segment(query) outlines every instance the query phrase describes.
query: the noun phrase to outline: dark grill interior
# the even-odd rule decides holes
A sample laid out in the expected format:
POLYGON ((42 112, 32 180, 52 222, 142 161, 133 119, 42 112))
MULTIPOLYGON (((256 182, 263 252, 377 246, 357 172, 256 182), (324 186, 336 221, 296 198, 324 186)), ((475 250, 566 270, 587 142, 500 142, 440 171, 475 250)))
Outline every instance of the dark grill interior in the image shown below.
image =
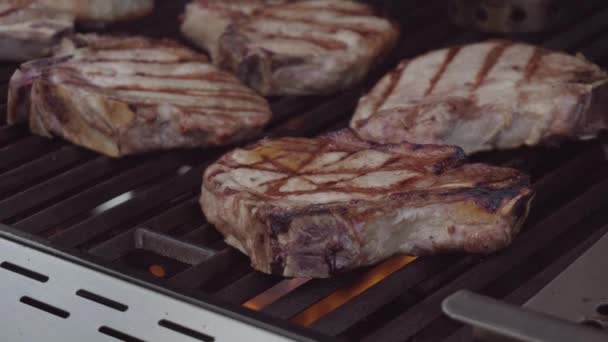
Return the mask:
MULTIPOLYGON (((608 230, 608 165, 601 140, 563 144, 560 148, 541 147, 473 156, 474 160, 522 169, 532 175, 537 195, 524 231, 507 250, 492 256, 456 255, 421 257, 404 266, 406 258, 395 258, 381 265, 325 280, 291 281, 255 272, 248 266, 248 259, 224 244, 220 236, 204 219, 197 203, 202 172, 223 150, 215 149, 163 153, 118 160, 107 158, 58 140, 49 140, 30 135, 26 127, 1 126, 0 134, 0 221, 20 230, 46 239, 59 248, 75 248, 117 269, 170 287, 195 298, 200 294, 207 294, 221 301, 253 308, 264 306, 254 317, 265 320, 269 317, 310 323, 309 328, 329 338, 360 339, 367 341, 428 341, 469 339, 470 331, 440 315, 440 301, 456 290, 465 288, 521 305, 608 230), (355 297, 317 319, 310 318, 312 311, 302 312, 316 303, 319 310, 332 303, 324 299, 341 288, 343 294, 383 271, 391 274, 355 297), (300 285, 286 294, 284 289, 300 285)), ((266 135, 311 135, 346 126, 359 96, 401 58, 414 56, 434 48, 486 39, 490 35, 463 30, 452 25, 444 14, 444 0, 419 1, 406 0, 387 5, 391 13, 398 14, 403 26, 403 40, 390 60, 377 70, 366 84, 330 97, 281 98, 271 99, 274 117, 266 135)), ((581 1, 569 24, 552 33, 510 37, 552 48, 582 53, 590 60, 608 67, 608 5, 602 0, 581 1)), ((157 14, 134 24, 109 28, 105 31, 134 32, 155 36, 178 36, 175 21, 184 1, 159 1, 157 14)), ((0 65, 0 102, 5 103, 8 80, 16 65, 0 65)), ((6 103, 0 110, 4 122, 6 103)))

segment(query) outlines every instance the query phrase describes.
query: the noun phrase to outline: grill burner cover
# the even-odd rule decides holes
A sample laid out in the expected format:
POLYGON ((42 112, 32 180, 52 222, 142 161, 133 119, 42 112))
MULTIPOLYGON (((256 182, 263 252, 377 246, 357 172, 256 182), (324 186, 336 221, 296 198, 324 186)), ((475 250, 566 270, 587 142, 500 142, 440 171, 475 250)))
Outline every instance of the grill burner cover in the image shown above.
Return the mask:
POLYGON ((571 8, 575 2, 561 0, 449 0, 449 13, 452 20, 459 25, 475 28, 483 31, 507 33, 512 32, 536 32, 549 30, 563 23, 567 13, 571 13, 571 8))

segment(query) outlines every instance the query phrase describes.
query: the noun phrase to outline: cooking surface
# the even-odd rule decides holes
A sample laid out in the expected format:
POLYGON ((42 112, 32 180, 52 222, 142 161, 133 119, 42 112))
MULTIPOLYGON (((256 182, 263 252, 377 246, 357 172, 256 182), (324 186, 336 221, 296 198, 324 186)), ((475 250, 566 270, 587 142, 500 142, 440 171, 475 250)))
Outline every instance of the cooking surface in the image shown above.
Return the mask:
MULTIPOLYGON (((538 194, 523 232, 508 249, 493 256, 449 255, 418 258, 396 257, 379 265, 325 280, 288 280, 255 272, 249 267, 247 258, 225 245, 216 231, 206 223, 197 204, 203 168, 218 157, 223 149, 172 152, 114 160, 57 140, 49 140, 28 134, 26 127, 3 127, 0 132, 0 221, 21 231, 35 235, 62 249, 73 248, 122 272, 161 284, 196 299, 198 295, 208 295, 219 302, 248 307, 254 318, 265 321, 270 317, 284 321, 286 327, 303 325, 327 338, 361 339, 367 341, 435 341, 446 338, 454 340, 466 335, 466 329, 441 315, 440 304, 445 297, 459 289, 465 288, 522 305, 590 246, 589 242, 608 230, 608 165, 601 139, 593 141, 565 144, 559 148, 535 148, 473 156, 473 160, 518 168, 531 174, 538 194)), ((403 40, 390 60, 363 85, 331 97, 271 98, 274 116, 267 135, 311 135, 346 126, 360 95, 400 59, 445 46, 482 40, 491 36, 456 28, 444 16, 444 1, 430 0, 421 9, 419 1, 399 1, 403 24, 403 40)), ((608 6, 601 0, 581 2, 569 25, 553 33, 510 37, 573 53, 582 52, 588 59, 608 67, 608 6)), ((180 1, 160 1, 157 14, 138 23, 112 29, 116 31, 126 30, 158 36, 176 36, 177 28, 170 25, 179 11, 180 1)), ((3 64, 0 68, 0 101, 5 102, 8 79, 16 66, 3 64)), ((0 108, 4 119, 6 104, 0 108)))

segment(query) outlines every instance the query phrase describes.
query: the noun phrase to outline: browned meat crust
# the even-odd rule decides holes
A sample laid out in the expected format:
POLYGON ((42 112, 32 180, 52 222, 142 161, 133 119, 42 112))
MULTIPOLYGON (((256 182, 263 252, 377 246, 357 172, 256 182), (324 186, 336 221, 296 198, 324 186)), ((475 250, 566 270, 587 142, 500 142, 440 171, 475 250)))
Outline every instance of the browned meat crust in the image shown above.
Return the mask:
POLYGON ((32 131, 43 136, 60 136, 72 142, 113 157, 164 149, 195 147, 226 144, 254 134, 261 129, 270 118, 270 110, 265 100, 243 85, 233 75, 219 70, 208 63, 206 57, 169 40, 156 40, 140 37, 121 38, 92 35, 80 35, 62 45, 54 57, 23 64, 11 79, 9 91, 8 120, 10 124, 28 121, 32 131))
POLYGON ((368 95, 362 98, 350 125, 362 138, 379 143, 392 143, 403 142, 459 145, 468 153, 493 149, 505 149, 545 143, 563 139, 588 139, 596 136, 598 131, 607 127, 608 89, 608 75, 597 66, 581 58, 521 43, 498 40, 484 42, 434 51, 411 60, 405 60, 392 72, 382 79, 368 95))
POLYGON ((392 145, 377 145, 360 140, 347 130, 317 138, 285 138, 261 141, 256 144, 230 152, 206 170, 202 189, 201 204, 206 217, 225 237, 227 243, 237 248, 250 257, 254 268, 263 272, 293 277, 326 277, 339 272, 374 263, 397 253, 418 255, 454 251, 489 253, 507 246, 518 232, 527 215, 532 193, 527 177, 515 170, 478 164, 465 164, 461 149, 445 146, 400 144, 392 145))
POLYGON ((376 15, 368 5, 347 0, 313 0, 292 3, 264 8, 245 20, 238 21, 229 27, 220 39, 221 66, 234 72, 239 78, 263 95, 302 95, 331 93, 348 87, 362 80, 368 73, 371 67, 380 61, 394 47, 399 35, 398 26, 389 20, 376 15))

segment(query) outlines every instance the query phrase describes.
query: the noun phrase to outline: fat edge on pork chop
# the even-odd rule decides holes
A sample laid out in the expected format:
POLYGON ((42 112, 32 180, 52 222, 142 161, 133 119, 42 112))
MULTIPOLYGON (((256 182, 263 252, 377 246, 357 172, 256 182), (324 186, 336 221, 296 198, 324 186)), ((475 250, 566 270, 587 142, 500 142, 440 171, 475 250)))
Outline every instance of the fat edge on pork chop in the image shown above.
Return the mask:
POLYGON ((519 231, 527 215, 533 193, 527 176, 515 170, 479 164, 464 164, 464 155, 458 147, 403 144, 381 145, 362 141, 347 129, 316 138, 286 138, 267 140, 228 153, 207 169, 204 177, 200 202, 207 219, 223 234, 227 243, 249 256, 253 267, 259 271, 290 277, 327 277, 346 270, 376 263, 395 254, 421 255, 448 252, 490 253, 506 247, 519 231))

